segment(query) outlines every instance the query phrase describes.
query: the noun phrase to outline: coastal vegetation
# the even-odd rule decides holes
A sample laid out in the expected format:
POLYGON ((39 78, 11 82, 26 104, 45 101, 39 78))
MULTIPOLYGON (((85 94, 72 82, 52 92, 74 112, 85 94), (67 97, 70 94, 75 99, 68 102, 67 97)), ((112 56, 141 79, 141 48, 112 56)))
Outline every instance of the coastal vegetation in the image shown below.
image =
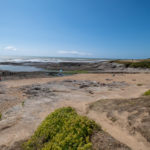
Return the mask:
POLYGON ((126 66, 124 67, 138 68, 150 68, 150 59, 146 59, 144 60, 117 60, 113 61, 113 62, 121 64, 124 64, 126 66))
POLYGON ((145 96, 149 96, 150 94, 150 90, 146 91, 143 95, 145 96))
POLYGON ((90 120, 86 117, 85 117, 78 115, 74 109, 70 107, 65 107, 63 108, 58 109, 49 115, 47 117, 41 124, 35 132, 33 136, 25 143, 23 145, 23 149, 26 150, 38 150, 36 149, 44 150, 48 150, 52 149, 59 150, 91 150, 92 148, 92 144, 90 140, 91 134, 95 131, 102 130, 99 126, 98 127, 94 121, 90 120))

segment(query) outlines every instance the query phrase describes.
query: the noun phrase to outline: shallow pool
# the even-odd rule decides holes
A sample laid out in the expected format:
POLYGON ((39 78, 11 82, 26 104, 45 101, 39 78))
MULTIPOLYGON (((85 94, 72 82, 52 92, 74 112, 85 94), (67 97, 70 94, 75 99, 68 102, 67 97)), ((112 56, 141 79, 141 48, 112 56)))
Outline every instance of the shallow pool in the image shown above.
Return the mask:
POLYGON ((11 65, 0 65, 0 70, 5 71, 18 72, 29 72, 42 71, 46 71, 44 69, 31 66, 25 66, 11 65))

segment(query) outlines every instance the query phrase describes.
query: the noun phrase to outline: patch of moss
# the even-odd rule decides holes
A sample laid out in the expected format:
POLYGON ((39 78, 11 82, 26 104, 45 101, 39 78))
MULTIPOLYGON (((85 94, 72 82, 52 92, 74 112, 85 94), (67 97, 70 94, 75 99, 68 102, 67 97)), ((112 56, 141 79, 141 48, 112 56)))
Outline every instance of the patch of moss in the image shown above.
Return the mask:
POLYGON ((150 90, 146 91, 143 95, 145 96, 149 96, 150 94, 150 90))
POLYGON ((97 126, 95 122, 88 119, 87 117, 79 116, 73 108, 69 107, 64 107, 66 108, 62 108, 58 109, 49 115, 47 117, 38 128, 35 132, 33 136, 25 143, 24 142, 23 149, 26 150, 91 150, 92 148, 92 143, 90 142, 90 138, 92 134, 95 130, 100 130, 100 127, 97 126))

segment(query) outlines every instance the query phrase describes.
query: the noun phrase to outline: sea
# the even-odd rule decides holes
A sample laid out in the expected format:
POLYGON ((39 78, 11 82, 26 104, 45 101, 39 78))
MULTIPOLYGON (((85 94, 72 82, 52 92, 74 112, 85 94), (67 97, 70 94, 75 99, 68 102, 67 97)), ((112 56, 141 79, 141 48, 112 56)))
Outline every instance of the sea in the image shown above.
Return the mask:
POLYGON ((107 61, 109 59, 92 58, 73 58, 65 57, 67 58, 63 57, 43 57, 27 56, 0 56, 0 71, 6 71, 17 72, 21 72, 44 71, 42 68, 40 68, 28 65, 26 64, 33 63, 46 63, 50 62, 54 63, 67 62, 88 62, 90 63, 103 61, 107 61), (19 63, 23 63, 22 64, 20 67, 19 63), (10 64, 11 63, 16 63, 14 64, 10 64), (9 64, 6 64, 7 63, 9 62, 9 64), (18 62, 18 66, 17 64, 18 62))
POLYGON ((95 58, 80 58, 64 57, 44 57, 28 56, 0 56, 0 62, 9 62, 16 63, 31 62, 52 62, 56 63, 63 62, 97 62, 102 61, 106 61, 109 59, 95 58))

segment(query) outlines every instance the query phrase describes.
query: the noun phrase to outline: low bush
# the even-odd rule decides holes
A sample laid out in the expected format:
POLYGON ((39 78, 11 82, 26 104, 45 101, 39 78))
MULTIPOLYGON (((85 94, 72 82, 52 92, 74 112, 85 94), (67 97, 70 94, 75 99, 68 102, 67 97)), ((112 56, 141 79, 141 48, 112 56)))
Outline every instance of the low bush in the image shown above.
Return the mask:
POLYGON ((0 121, 2 118, 2 114, 0 112, 0 121))
POLYGON ((38 128, 35 132, 33 136, 25 143, 23 145, 23 149, 26 150, 91 150, 92 146, 92 143, 90 142, 90 138, 92 134, 95 130, 100 130, 100 127, 97 126, 95 122, 88 119, 87 117, 79 116, 73 108, 69 107, 64 107, 66 108, 62 108, 58 109, 49 115, 47 117, 38 128))

